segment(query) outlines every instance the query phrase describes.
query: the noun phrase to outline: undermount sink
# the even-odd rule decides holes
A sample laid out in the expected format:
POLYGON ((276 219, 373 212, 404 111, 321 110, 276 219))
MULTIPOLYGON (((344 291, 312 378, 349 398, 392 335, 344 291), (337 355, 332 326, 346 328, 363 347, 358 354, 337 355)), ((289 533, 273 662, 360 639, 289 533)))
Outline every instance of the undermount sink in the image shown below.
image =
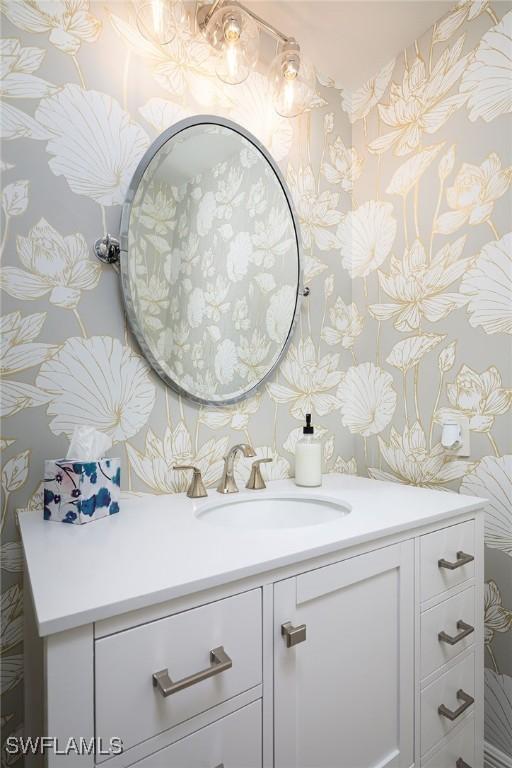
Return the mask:
POLYGON ((250 529, 270 529, 293 528, 320 525, 334 522, 340 520, 350 512, 350 508, 336 500, 324 497, 287 494, 279 495, 269 495, 253 496, 245 495, 232 498, 222 498, 202 505, 195 513, 198 520, 214 525, 228 527, 250 529))

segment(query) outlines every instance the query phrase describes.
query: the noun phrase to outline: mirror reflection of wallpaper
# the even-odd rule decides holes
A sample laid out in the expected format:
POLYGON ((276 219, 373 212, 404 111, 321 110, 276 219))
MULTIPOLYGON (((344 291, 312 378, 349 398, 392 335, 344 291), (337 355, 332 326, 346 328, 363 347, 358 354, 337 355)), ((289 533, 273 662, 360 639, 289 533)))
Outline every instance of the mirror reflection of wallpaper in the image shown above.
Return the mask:
MULTIPOLYGON (((131 2, 64 2, 52 4, 52 14, 47 16, 43 0, 2 2, 3 69, 2 228, 2 429, 2 730, 5 737, 23 726, 23 602, 22 557, 13 510, 39 504, 44 459, 64 456, 75 424, 89 423, 113 437, 113 454, 122 458, 122 490, 155 494, 185 492, 191 475, 171 469, 174 464, 197 464, 209 489, 218 484, 227 447, 242 440, 252 443, 258 456, 273 458, 262 470, 268 480, 292 475, 294 449, 305 411, 311 411, 324 447, 324 469, 355 472, 351 434, 339 423, 337 389, 360 326, 351 303, 351 280, 340 264, 337 231, 344 211, 350 209, 350 188, 359 167, 350 152, 350 123, 340 108, 340 92, 324 77, 312 112, 293 120, 278 117, 272 107, 266 79, 256 71, 241 86, 225 86, 218 80, 208 47, 189 22, 179 19, 179 35, 167 46, 154 46, 138 34, 131 2), (134 170, 152 141, 166 128, 193 114, 217 114, 241 124, 261 141, 288 180, 302 228, 306 285, 311 286, 311 298, 304 302, 287 356, 257 394, 232 407, 199 407, 169 389, 147 366, 125 322, 117 272, 93 259, 92 244, 102 232, 119 232, 121 206, 134 170)), ((251 460, 243 459, 236 466, 240 485, 247 481, 251 460)))
POLYGON ((298 273, 298 260, 294 227, 286 197, 276 175, 259 150, 239 134, 226 127, 193 126, 165 144, 146 169, 134 199, 128 239, 128 260, 131 292, 135 313, 153 357, 179 387, 204 400, 221 401, 249 391, 273 367, 289 334, 295 308, 298 273))
POLYGON ((353 143, 365 166, 354 187, 353 209, 344 219, 343 261, 353 277, 353 296, 366 324, 354 347, 360 365, 347 370, 344 382, 352 391, 351 407, 342 412, 343 422, 355 434, 359 469, 374 478, 472 494, 488 499, 485 527, 485 656, 486 670, 485 739, 505 756, 491 765, 512 765, 512 184, 512 14, 510 2, 459 2, 456 7, 354 94, 344 95, 343 104, 353 124, 353 143), (440 421, 455 417, 469 419, 471 456, 449 458, 440 446, 440 421), (359 370, 370 365, 374 375, 363 387, 359 370), (374 406, 372 421, 365 421, 369 402, 374 406), (399 395, 391 404, 390 387, 399 395))

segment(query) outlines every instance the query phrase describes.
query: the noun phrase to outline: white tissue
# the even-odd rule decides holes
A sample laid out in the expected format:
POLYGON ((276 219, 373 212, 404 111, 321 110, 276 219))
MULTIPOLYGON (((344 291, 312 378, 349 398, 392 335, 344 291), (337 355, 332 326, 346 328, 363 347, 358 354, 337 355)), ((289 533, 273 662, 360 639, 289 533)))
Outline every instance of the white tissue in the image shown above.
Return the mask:
POLYGON ((112 447, 112 440, 110 437, 90 426, 79 426, 74 429, 67 454, 65 459, 73 459, 83 461, 94 461, 103 457, 105 453, 112 447))

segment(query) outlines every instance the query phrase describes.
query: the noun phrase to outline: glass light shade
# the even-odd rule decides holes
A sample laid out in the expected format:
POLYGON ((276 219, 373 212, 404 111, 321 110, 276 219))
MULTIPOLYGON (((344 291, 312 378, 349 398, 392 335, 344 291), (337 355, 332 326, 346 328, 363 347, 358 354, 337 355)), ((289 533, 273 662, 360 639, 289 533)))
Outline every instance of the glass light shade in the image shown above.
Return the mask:
POLYGON ((282 117, 294 117, 305 111, 310 105, 315 94, 316 76, 314 67, 301 53, 299 47, 296 43, 288 43, 283 46, 276 56, 272 63, 269 74, 272 92, 273 103, 276 110, 282 117))
POLYGON ((152 42, 162 45, 172 42, 176 34, 176 22, 174 4, 172 0, 140 0, 136 4, 136 20, 139 31, 144 37, 152 42))
POLYGON ((205 32, 206 38, 218 54, 216 69, 217 76, 224 82, 231 84, 238 84, 244 82, 257 63, 259 51, 259 28, 255 21, 240 7, 228 5, 223 5, 212 15, 207 24, 205 32))

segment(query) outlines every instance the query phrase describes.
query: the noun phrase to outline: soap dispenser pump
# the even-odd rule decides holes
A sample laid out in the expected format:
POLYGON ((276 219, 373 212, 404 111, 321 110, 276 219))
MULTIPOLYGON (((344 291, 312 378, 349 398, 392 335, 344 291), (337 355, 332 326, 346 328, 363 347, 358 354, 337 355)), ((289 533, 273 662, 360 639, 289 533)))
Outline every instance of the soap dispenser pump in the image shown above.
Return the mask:
POLYGON ((311 424, 311 414, 306 414, 306 424, 303 428, 303 436, 298 441, 296 445, 295 456, 295 483, 300 486, 314 487, 322 484, 321 464, 322 462, 322 449, 320 440, 315 437, 314 428, 311 424))

